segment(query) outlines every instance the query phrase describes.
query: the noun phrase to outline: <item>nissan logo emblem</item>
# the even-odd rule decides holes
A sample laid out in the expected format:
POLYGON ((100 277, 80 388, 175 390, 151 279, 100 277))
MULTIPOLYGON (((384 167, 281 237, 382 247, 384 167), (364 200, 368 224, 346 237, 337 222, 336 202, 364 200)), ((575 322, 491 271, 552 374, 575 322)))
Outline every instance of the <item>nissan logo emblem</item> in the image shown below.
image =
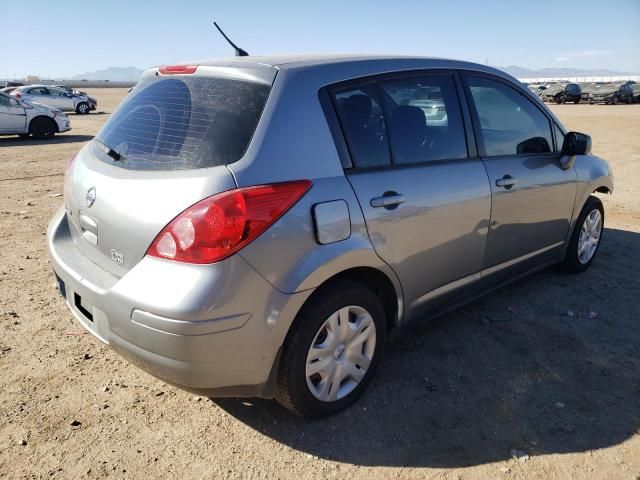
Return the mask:
POLYGON ((90 187, 87 191, 85 198, 87 207, 91 207, 95 202, 96 198, 96 191, 95 187, 90 187))

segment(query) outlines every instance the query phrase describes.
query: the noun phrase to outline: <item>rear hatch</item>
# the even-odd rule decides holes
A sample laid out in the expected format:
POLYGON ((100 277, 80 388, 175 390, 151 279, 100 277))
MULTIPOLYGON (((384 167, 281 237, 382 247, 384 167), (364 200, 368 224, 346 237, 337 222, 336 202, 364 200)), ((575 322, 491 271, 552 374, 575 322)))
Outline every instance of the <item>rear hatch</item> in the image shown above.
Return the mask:
POLYGON ((240 159, 247 150, 269 95, 276 71, 273 67, 253 65, 249 67, 198 66, 194 73, 164 74, 156 69, 147 72, 92 141, 81 150, 69 167, 65 184, 65 204, 74 242, 81 252, 110 273, 120 277, 140 261, 157 235, 174 217, 201 199, 236 187, 233 176, 225 166, 240 159))

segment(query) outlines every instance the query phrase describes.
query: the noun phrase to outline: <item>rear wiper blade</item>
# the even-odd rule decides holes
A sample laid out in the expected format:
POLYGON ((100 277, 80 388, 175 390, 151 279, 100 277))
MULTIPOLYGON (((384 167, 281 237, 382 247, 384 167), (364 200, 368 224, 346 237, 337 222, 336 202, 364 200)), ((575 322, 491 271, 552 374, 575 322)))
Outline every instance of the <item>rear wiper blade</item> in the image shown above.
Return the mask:
POLYGON ((126 157, 98 140, 96 140, 103 151, 115 161, 125 161, 126 157))

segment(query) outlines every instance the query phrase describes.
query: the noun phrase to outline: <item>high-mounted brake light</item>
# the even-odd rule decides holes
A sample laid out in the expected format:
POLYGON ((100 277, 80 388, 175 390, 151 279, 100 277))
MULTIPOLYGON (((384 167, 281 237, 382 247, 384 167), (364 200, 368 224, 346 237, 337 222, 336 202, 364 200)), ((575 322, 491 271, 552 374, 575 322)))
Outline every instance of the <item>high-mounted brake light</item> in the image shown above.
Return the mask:
POLYGON ((267 185, 263 185, 230 190, 207 198, 188 208, 169 223, 154 240, 146 253, 151 256, 187 263, 204 264, 220 261, 234 254, 256 238, 283 215, 308 191, 312 184, 308 179, 267 185))
POLYGON ((194 74, 198 66, 196 65, 172 65, 170 66, 163 66, 159 68, 159 73, 164 74, 194 74))

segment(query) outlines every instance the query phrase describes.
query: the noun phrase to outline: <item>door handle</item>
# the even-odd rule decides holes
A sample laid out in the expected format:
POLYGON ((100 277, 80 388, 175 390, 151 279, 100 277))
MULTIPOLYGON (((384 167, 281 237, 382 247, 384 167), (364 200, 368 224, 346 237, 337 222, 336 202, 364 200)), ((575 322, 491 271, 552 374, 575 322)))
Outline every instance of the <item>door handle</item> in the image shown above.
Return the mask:
POLYGON ((501 178, 496 180, 496 186, 506 188, 504 189, 509 189, 513 187, 517 182, 517 179, 510 176, 510 175, 506 174, 501 178))
POLYGON ((373 198, 370 202, 370 205, 375 208, 383 207, 387 209, 392 209, 396 207, 405 201, 404 195, 395 193, 389 194, 385 194, 382 196, 373 198))

